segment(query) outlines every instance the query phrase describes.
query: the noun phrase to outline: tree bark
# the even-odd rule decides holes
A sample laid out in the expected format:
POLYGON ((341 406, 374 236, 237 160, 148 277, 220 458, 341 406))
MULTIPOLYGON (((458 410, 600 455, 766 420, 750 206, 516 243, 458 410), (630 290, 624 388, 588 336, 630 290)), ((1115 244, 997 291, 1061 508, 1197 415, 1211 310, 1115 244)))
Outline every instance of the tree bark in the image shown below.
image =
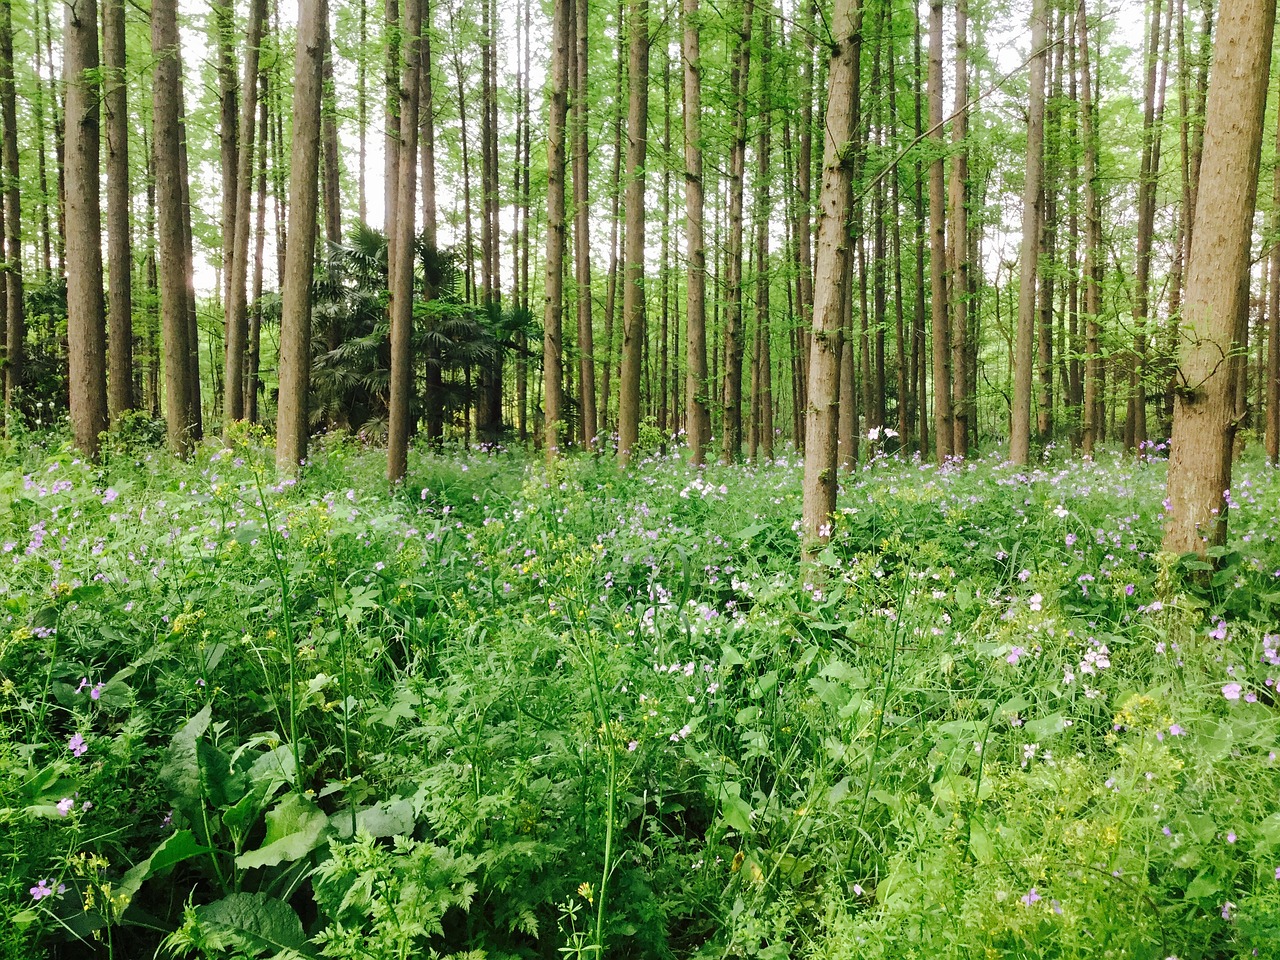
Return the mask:
POLYGON ((752 431, 755 440, 751 445, 751 459, 773 460, 773 438, 770 325, 769 229, 772 213, 769 187, 770 167, 770 129, 772 108, 771 89, 771 47, 773 9, 770 3, 765 6, 762 17, 760 77, 761 100, 756 147, 755 209, 754 214, 756 230, 755 245, 755 327, 751 407, 753 412, 752 431))
POLYGON ((1048 21, 1046 0, 1034 0, 1031 21, 1030 86, 1028 112, 1028 142, 1026 155, 1021 244, 1019 299, 1014 362, 1014 383, 1009 460, 1016 465, 1026 465, 1030 455, 1030 426, 1033 367, 1033 346, 1037 282, 1037 265, 1042 218, 1043 154, 1048 21))
POLYGON ((701 72, 699 0, 683 0, 682 56, 684 63, 684 92, 683 115, 684 132, 687 278, 686 285, 686 433, 692 463, 699 466, 704 462, 705 448, 710 438, 710 414, 707 392, 708 386, 706 312, 706 250, 704 238, 704 190, 701 133, 701 72))
POLYGON ((311 291, 316 229, 322 88, 323 26, 327 18, 327 0, 300 0, 292 111, 295 126, 290 151, 289 218, 282 291, 276 460, 280 472, 297 472, 306 456, 309 432, 309 390, 311 322, 311 291))
POLYGON ((950 368, 950 334, 947 309, 946 244, 944 213, 944 181, 942 113, 942 0, 930 0, 928 82, 929 137, 933 145, 933 158, 929 170, 930 272, 935 458, 941 464, 954 454, 954 424, 952 404, 952 372, 950 368))
POLYGON ((1237 424, 1234 407, 1236 368, 1241 359, 1235 349, 1239 319, 1246 305, 1250 236, 1256 196, 1262 130, 1276 10, 1276 0, 1223 0, 1205 109, 1204 145, 1182 327, 1168 483, 1164 550, 1180 554, 1193 552, 1203 557, 1208 548, 1225 542, 1232 463, 1232 445, 1237 424))
MULTIPOLYGON (((108 412, 113 423, 124 413, 133 408, 132 303, 132 273, 129 158, 128 153, 128 123, 125 64, 125 17, 123 0, 103 0, 104 106, 106 111, 108 260, 109 278, 109 339, 108 412)), ((10 268, 9 284, 21 283, 20 272, 16 277, 10 268)), ((12 215, 6 206, 6 226, 12 215)), ((0 49, 0 60, 4 59, 4 51, 0 49)))
MULTIPOLYGON (((1269 260, 1270 283, 1268 309, 1269 319, 1268 350, 1266 383, 1266 421, 1265 444, 1267 460, 1274 466, 1280 466, 1280 243, 1273 243, 1269 260)), ((1277 164, 1273 177, 1273 215, 1271 236, 1275 236, 1276 227, 1280 225, 1280 164, 1277 164)), ((1278 117, 1275 138, 1278 152, 1280 150, 1280 117, 1278 117)))
POLYGON ((630 79, 628 103, 623 312, 623 347, 619 386, 618 443, 618 461, 624 466, 629 462, 639 434, 642 358, 646 331, 644 285, 645 218, 644 201, 650 43, 648 24, 649 0, 630 0, 628 75, 630 79))
POLYGON ((580 369, 581 437, 584 449, 594 449, 597 441, 597 423, 590 254, 589 158, 587 137, 588 121, 588 0, 575 0, 575 59, 573 103, 573 172, 575 272, 579 365, 580 369))
POLYGON ((19 160, 16 111, 11 0, 1 0, 0 5, 0 123, 3 127, 0 138, 0 174, 3 178, 3 216, 4 228, 3 249, 4 271, 6 276, 4 313, 6 322, 4 342, 0 344, 0 358, 3 362, 3 387, 6 429, 21 386, 25 333, 21 239, 22 234, 19 160))
POLYGON ((544 352, 543 356, 545 452, 549 462, 559 454, 564 427, 562 386, 563 372, 562 332, 564 259, 566 243, 565 191, 567 95, 570 50, 571 16, 571 0, 553 0, 553 36, 549 106, 548 157, 547 229, 544 316, 544 352))
POLYGON ((1085 285, 1084 301, 1085 349, 1086 356, 1084 374, 1082 452, 1086 458, 1092 457, 1101 434, 1101 363, 1099 337, 1099 320, 1101 308, 1101 259, 1103 255, 1101 225, 1101 200, 1098 185, 1098 144, 1096 126, 1096 110, 1090 62, 1085 0, 1079 0, 1076 15, 1078 39, 1081 93, 1080 110, 1084 160, 1084 200, 1086 224, 1084 271, 1085 285))
POLYGON ((861 16, 858 0, 836 0, 833 11, 833 45, 829 72, 819 219, 815 262, 813 330, 809 374, 803 490, 802 547, 805 559, 811 562, 830 537, 830 522, 836 506, 837 480, 837 434, 841 330, 847 258, 847 224, 850 201, 850 167, 854 129, 853 77, 857 64, 856 45, 861 16))
POLYGON ((245 418, 245 357, 247 345, 247 290, 249 258, 249 234, 251 227, 255 121, 257 112, 259 53, 266 16, 266 0, 251 0, 243 75, 237 168, 234 180, 236 187, 232 252, 227 268, 229 275, 226 310, 224 419, 227 424, 245 418))
POLYGON ((393 485, 403 481, 407 468, 408 443, 413 412, 413 351, 412 347, 417 167, 417 150, 422 24, 422 0, 403 0, 403 42, 402 55, 403 77, 399 85, 399 163, 394 242, 389 267, 391 298, 389 306, 391 370, 388 427, 388 481, 393 485))
POLYGON ((88 458, 98 457, 100 433, 108 427, 106 386, 105 325, 102 284, 101 219, 99 176, 99 66, 96 0, 83 0, 78 5, 65 7, 63 65, 66 88, 66 176, 68 181, 66 219, 67 316, 70 408, 75 445, 88 458))

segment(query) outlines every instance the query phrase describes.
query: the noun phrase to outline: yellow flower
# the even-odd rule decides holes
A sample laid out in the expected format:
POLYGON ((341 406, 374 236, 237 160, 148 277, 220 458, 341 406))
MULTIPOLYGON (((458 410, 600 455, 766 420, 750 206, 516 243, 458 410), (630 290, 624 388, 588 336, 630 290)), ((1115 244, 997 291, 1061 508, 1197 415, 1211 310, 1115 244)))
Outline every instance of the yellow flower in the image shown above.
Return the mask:
POLYGON ((591 884, 587 882, 581 883, 577 889, 577 893, 586 900, 589 904, 593 904, 594 900, 593 888, 591 884))

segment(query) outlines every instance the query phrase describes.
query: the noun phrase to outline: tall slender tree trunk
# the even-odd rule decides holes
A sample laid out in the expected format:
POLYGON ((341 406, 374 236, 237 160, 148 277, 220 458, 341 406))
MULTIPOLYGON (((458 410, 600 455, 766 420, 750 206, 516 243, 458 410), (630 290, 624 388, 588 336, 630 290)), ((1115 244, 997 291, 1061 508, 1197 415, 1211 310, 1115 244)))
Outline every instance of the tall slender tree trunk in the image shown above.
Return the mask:
POLYGON ((158 266, 166 390, 165 411, 170 450, 183 457, 190 453, 194 441, 190 386, 189 343, 180 156, 180 94, 179 41, 175 0, 153 0, 151 16, 152 55, 155 59, 153 82, 153 138, 159 261, 158 266))
POLYGON ((1032 14, 1029 106, 1028 111, 1028 139, 1023 207, 1019 299, 1014 366, 1014 384, 1009 458, 1015 465, 1026 465, 1030 455, 1030 428, 1034 325, 1035 320, 1039 239, 1043 221, 1042 213, 1043 163, 1048 17, 1046 0, 1034 0, 1032 14))
POLYGON ((638 438, 640 415, 640 386, 644 345, 646 339, 644 270, 645 260, 645 219, 644 198, 647 143, 648 87, 650 49, 648 0, 630 0, 628 73, 630 80, 628 101, 624 277, 623 292, 623 341, 622 364, 619 380, 618 460, 624 466, 629 462, 638 438))
MULTIPOLYGON (((22 232, 19 160, 15 88, 11 0, 0 0, 0 126, 0 175, 3 179, 3 256, 6 279, 4 313, 6 324, 4 341, 0 345, 0 357, 3 361, 3 388, 6 430, 22 382, 25 327, 21 241, 22 232)), ((40 81, 37 76, 37 94, 40 81)))
POLYGON ((252 309, 248 318, 244 411, 244 417, 251 423, 259 423, 258 395, 261 388, 260 370, 262 303, 265 252, 267 193, 268 118, 267 71, 262 71, 259 78, 258 135, 261 146, 258 151, 257 170, 257 202, 254 261, 252 283, 252 309))
POLYGON ((686 333, 686 431, 692 463, 702 465, 710 435, 710 413, 707 395, 708 379, 706 348, 706 250, 704 238, 704 191, 701 134, 701 72, 699 0, 683 0, 682 56, 684 65, 683 106, 685 177, 687 282, 686 333))
POLYGON ((388 481, 394 485, 405 478, 414 399, 412 331, 414 280, 418 126, 422 23, 422 0, 403 0, 402 56, 403 76, 400 85, 398 175, 396 233, 389 268, 391 299, 389 307, 391 325, 390 338, 391 367, 388 427, 388 481))
MULTIPOLYGON (((324 23, 322 78, 322 154, 324 231, 326 240, 332 244, 340 244, 342 240, 342 208, 340 194, 340 167, 337 124, 338 112, 333 63, 333 46, 329 22, 324 23)), ((332 331, 340 330, 340 326, 334 323, 331 327, 331 348, 338 346, 332 337, 332 331)))
POLYGON ((728 86, 736 100, 729 160, 729 198, 726 276, 726 294, 724 333, 724 379, 722 389, 723 423, 721 453, 721 462, 730 463, 740 458, 742 443, 742 369, 744 348, 742 327, 743 303, 743 238, 744 224, 743 205, 747 128, 747 101, 754 0, 743 0, 741 29, 732 40, 732 61, 728 86))
POLYGON ((952 380, 946 268, 947 263, 944 209, 944 195, 942 89, 942 0, 930 0, 928 83, 929 139, 933 142, 934 152, 929 172, 930 272, 935 457, 941 464, 954 454, 954 422, 952 404, 952 380))
POLYGON ((384 0, 383 19, 383 37, 385 60, 384 91, 385 100, 384 159, 384 233, 388 240, 390 257, 395 227, 396 204, 398 193, 399 151, 399 122, 398 111, 400 104, 400 0, 384 0))
POLYGON ((295 124, 290 153, 289 222, 282 289, 276 463, 281 472, 296 472, 306 457, 309 433, 309 390, 311 322, 311 285, 316 232, 322 88, 323 26, 327 19, 327 0, 300 0, 292 113, 295 124))
POLYGON ((831 518, 836 506, 837 478, 837 434, 841 329, 846 295, 847 225, 850 202, 850 145, 855 133, 853 91, 858 59, 856 45, 862 17, 857 0, 836 0, 833 11, 832 53, 829 72, 819 217, 814 280, 814 310, 806 427, 802 528, 804 558, 811 562, 830 537, 831 518))
POLYGON ((950 186, 951 238, 949 252, 951 265, 951 351, 952 361, 953 455, 960 457, 968 456, 970 430, 971 400, 968 394, 968 329, 969 285, 967 197, 968 189, 968 36, 968 0, 957 0, 955 15, 955 105, 952 135, 956 148, 952 163, 950 186))
MULTIPOLYGON (((190 196, 190 178, 187 152, 185 120, 179 119, 179 183, 181 194, 183 261, 184 284, 186 288, 185 305, 187 328, 187 340, 188 386, 190 391, 191 425, 193 440, 198 442, 203 439, 202 387, 199 352, 200 342, 195 298, 192 220, 192 208, 190 196)), ((181 86, 179 90, 179 117, 186 117, 181 86)))
POLYGON ((1061 78, 1064 60, 1064 45, 1061 38, 1065 30, 1065 11, 1054 13, 1049 40, 1054 52, 1048 84, 1050 93, 1046 111, 1046 143, 1041 190, 1041 225, 1037 266, 1039 277, 1038 333, 1036 343, 1038 390, 1036 408, 1036 436, 1044 443, 1051 441, 1053 430, 1054 395, 1053 388, 1054 358, 1054 299, 1057 268, 1057 197, 1060 154, 1058 132, 1061 109, 1061 78))
POLYGON ((233 241, 227 268, 229 274, 226 310, 224 420, 228 424, 245 418, 245 357, 247 346, 247 291, 249 259, 249 234, 251 227, 255 121, 257 112, 259 55, 266 15, 266 0, 251 0, 243 73, 237 168, 234 179, 235 187, 233 241))
POLYGON ((1086 358, 1084 371, 1082 451, 1085 457, 1092 457, 1101 434, 1101 362, 1099 336, 1099 326, 1101 307, 1101 260, 1103 256, 1101 225, 1101 201, 1098 184, 1098 147, 1093 82, 1091 71, 1086 13, 1086 0, 1079 0, 1076 14, 1079 54, 1081 93, 1080 110, 1084 160, 1084 200, 1086 223, 1084 274, 1085 281, 1084 312, 1086 358))
POLYGON ((67 101, 66 173, 69 187, 66 214, 67 320, 71 422, 76 445, 86 457, 97 458, 100 433, 108 427, 106 386, 105 325, 102 285, 102 272, 99 149, 99 66, 96 0, 82 0, 75 6, 65 7, 63 64, 67 101))
POLYGON ((770 307, 769 232, 772 211, 769 188, 770 168, 770 125, 772 121, 771 82, 771 51, 773 7, 769 1, 762 12, 760 76, 761 80, 761 97, 756 148, 755 212, 755 328, 752 387, 753 435, 756 441, 751 444, 751 458, 771 461, 773 457, 773 441, 770 307))
POLYGON ((1193 552, 1203 557, 1209 547, 1225 542, 1232 471, 1232 446, 1237 423, 1235 406, 1238 324, 1247 304, 1250 234, 1256 196, 1262 130, 1276 12, 1276 0, 1222 0, 1206 104, 1202 169, 1195 215, 1195 234, 1189 262, 1169 467, 1164 550, 1179 554, 1193 552))
POLYGON ((549 461, 556 457, 564 437, 562 384, 563 378, 563 355, 562 332, 564 259, 567 235, 565 196, 567 95, 572 24, 572 0, 553 0, 553 33, 548 138, 548 219, 545 280, 543 377, 544 383, 545 452, 549 461))
MULTIPOLYGON (((221 261, 223 285, 222 296, 224 315, 230 299, 230 264, 236 248, 235 239, 237 190, 236 186, 239 121, 237 78, 234 50, 234 8, 232 0, 212 0, 210 7, 212 26, 217 52, 219 119, 218 137, 221 178, 221 217, 222 239, 221 261)), ((227 389, 224 394, 229 395, 236 391, 227 389)))
POLYGON ((589 159, 587 138, 588 124, 588 49, 589 43, 588 0, 575 0, 575 26, 573 117, 573 167, 575 282, 577 290, 577 326, 580 375, 581 438, 584 449, 594 449, 597 441, 598 422, 597 418, 593 329, 590 252, 589 159))
MULTIPOLYGON (((102 100, 106 111, 108 260, 109 278, 109 349, 108 408, 112 423, 134 406, 133 389, 132 271, 128 124, 125 63, 125 17, 123 0, 103 0, 104 95, 102 100)), ((21 273, 15 275, 11 268, 8 283, 21 285, 21 273)), ((6 206, 6 226, 12 215, 6 206)), ((6 103, 0 91, 0 105, 6 103)), ((0 49, 0 60, 4 60, 4 51, 0 49)))

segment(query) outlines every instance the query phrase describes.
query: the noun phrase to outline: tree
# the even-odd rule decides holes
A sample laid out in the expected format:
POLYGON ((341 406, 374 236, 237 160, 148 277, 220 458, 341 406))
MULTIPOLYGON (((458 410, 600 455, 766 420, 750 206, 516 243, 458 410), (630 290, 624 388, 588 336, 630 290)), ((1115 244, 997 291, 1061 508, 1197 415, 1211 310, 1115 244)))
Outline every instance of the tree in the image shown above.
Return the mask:
POLYGON ((413 371, 413 352, 412 348, 416 202, 418 114, 420 87, 419 69, 421 52, 422 15, 421 0, 403 0, 403 78, 400 88, 400 111, 399 180, 396 205, 396 232, 389 262, 391 291, 390 318, 391 379, 388 430, 388 479, 393 485, 403 480, 407 466, 407 451, 412 415, 413 371))
POLYGON ((942 0, 930 0, 928 86, 929 137, 935 147, 929 169, 930 278, 935 457, 940 464, 954 453, 954 434, 947 297, 944 189, 942 90, 942 0))
POLYGON ((967 36, 968 16, 968 0, 957 0, 955 20, 956 79, 953 139, 957 149, 952 164, 950 185, 951 245, 951 326, 953 454, 961 458, 968 455, 971 415, 967 365, 969 342, 968 322, 969 286, 967 194, 968 188, 968 42, 967 36))
POLYGON ((549 460, 557 455, 563 434, 562 391, 563 364, 562 331, 564 255, 566 246, 565 169, 567 98, 571 0, 555 0, 553 11, 553 37, 550 96, 549 100, 547 222, 543 348, 545 441, 546 454, 549 460))
POLYGON ((1030 424, 1033 363, 1032 353, 1036 302, 1037 265, 1042 225, 1043 160, 1048 19, 1046 0, 1033 0, 1032 20, 1027 141, 1023 206, 1019 293, 1014 364, 1014 385, 1009 460, 1021 466, 1028 462, 1030 453, 1030 424))
POLYGON ((128 128, 125 61, 125 16, 123 0, 104 0, 102 13, 104 57, 104 105, 107 116, 107 204, 109 280, 110 364, 108 383, 108 408, 112 422, 134 406, 133 390, 132 270, 128 128))
POLYGON ((618 433, 618 459, 623 466, 628 463, 639 435, 642 358, 646 334, 644 273, 645 225, 644 195, 647 142, 648 82, 650 45, 648 23, 648 0, 631 0, 629 24, 629 79, 626 167, 624 286, 623 305, 623 348, 619 392, 618 433))
POLYGON ((247 345, 247 290, 249 263, 249 237, 252 208, 252 188, 258 89, 259 53, 266 17, 266 0, 251 0, 243 75, 236 175, 234 181, 236 190, 230 258, 226 266, 229 276, 225 318, 225 393, 224 416, 227 423, 245 418, 245 361, 247 345))
POLYGON ((1167 518, 1163 546, 1168 552, 1206 554, 1208 548, 1225 542, 1232 471, 1231 453, 1236 429, 1235 398, 1241 319, 1246 315, 1251 228, 1257 189, 1262 130, 1277 0, 1222 0, 1207 96, 1202 159, 1180 340, 1168 479, 1167 518))
POLYGON ((588 56, 588 0, 576 0, 574 7, 575 27, 574 31, 573 158, 575 277, 577 308, 577 343, 580 373, 581 437, 584 448, 591 449, 595 446, 598 426, 595 399, 595 380, 589 230, 590 215, 588 183, 589 175, 587 131, 588 127, 587 82, 588 56))
POLYGON ((102 285, 102 272, 99 146, 99 64, 97 0, 85 0, 65 8, 63 65, 67 94, 66 172, 67 184, 66 228, 67 318, 71 419, 76 445, 87 457, 97 457, 100 433, 108 427, 106 386, 105 325, 102 285))
POLYGON ((327 17, 327 0, 301 0, 295 63, 293 106, 294 128, 290 155, 289 218, 282 289, 276 460, 279 470, 295 472, 306 455, 309 429, 308 394, 311 359, 311 289, 317 214, 323 46, 323 25, 327 17))
POLYGON ((5 285, 4 315, 6 322, 5 338, 0 344, 0 358, 3 362, 2 389, 6 420, 17 398, 16 394, 22 383, 23 344, 25 336, 21 242, 22 236, 19 158, 16 111, 11 0, 0 0, 0 149, 0 181, 3 185, 3 253, 5 285))
POLYGON ((843 321, 847 257, 846 228, 850 204, 851 144, 855 131, 853 94, 861 13, 858 0, 836 0, 833 12, 823 163, 814 282, 814 308, 806 425, 802 528, 804 556, 811 561, 830 536, 830 522, 836 506, 837 474, 836 468, 840 354, 840 334, 843 321))
POLYGON ((710 414, 707 395, 706 319, 705 315, 706 257, 703 224, 704 203, 703 162, 700 127, 701 123, 701 75, 700 32, 698 0, 683 0, 682 56, 684 61, 683 104, 685 175, 687 282, 686 339, 686 433, 693 464, 702 464, 710 432, 710 414))

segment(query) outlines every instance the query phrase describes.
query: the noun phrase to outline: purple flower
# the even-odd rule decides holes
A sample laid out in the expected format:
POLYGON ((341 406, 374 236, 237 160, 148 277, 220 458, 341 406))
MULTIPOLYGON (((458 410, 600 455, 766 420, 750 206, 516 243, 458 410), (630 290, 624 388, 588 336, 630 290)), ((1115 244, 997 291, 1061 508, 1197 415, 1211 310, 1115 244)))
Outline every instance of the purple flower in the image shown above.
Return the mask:
POLYGON ((87 751, 88 747, 80 733, 77 733, 69 739, 68 746, 74 757, 80 757, 87 751))
POLYGON ((1006 658, 1007 662, 1011 665, 1016 665, 1021 657, 1026 654, 1024 648, 1018 646, 1014 646, 1006 658))
POLYGON ((1230 920, 1232 911, 1237 907, 1232 901, 1226 901, 1222 907, 1221 915, 1224 920, 1230 920))
POLYGON ((1237 840, 1237 834, 1233 831, 1229 831, 1226 835, 1226 841, 1230 844, 1234 844, 1237 840))
POLYGON ((1135 585, 1131 583, 1126 585, 1125 590, 1125 595, 1129 597, 1133 596, 1135 592, 1135 585))
POLYGON ((54 891, 50 885, 51 881, 48 879, 40 879, 37 884, 29 889, 30 894, 34 900, 38 901, 48 896, 53 895, 54 891))
POLYGON ((1237 700, 1241 697, 1242 688, 1241 684, 1233 682, 1225 685, 1221 688, 1223 697, 1228 700, 1237 700))
POLYGON ((1185 731, 1178 723, 1172 723, 1169 728, 1169 734, 1173 736, 1179 736, 1184 735, 1185 731))
POLYGON ((1024 905, 1029 907, 1042 899, 1034 887, 1021 897, 1021 900, 1024 905))
POLYGON ((56 806, 59 816, 64 817, 68 816, 74 807, 74 800, 69 797, 65 797, 58 801, 56 806))

